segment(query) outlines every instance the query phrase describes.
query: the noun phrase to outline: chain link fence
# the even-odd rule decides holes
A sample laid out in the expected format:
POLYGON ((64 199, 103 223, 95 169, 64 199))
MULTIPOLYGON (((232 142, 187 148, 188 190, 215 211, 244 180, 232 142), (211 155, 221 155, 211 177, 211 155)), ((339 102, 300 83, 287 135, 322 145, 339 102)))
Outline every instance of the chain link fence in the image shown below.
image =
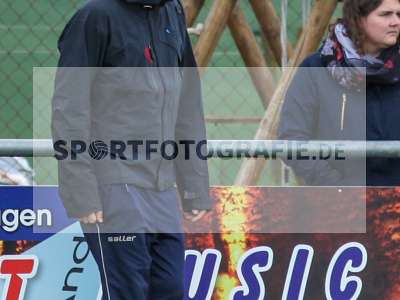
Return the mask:
MULTIPOLYGON (((73 14, 86 1, 80 0, 1 0, 0 6, 0 138, 49 138, 50 112, 49 102, 45 105, 33 105, 33 67, 55 67, 58 59, 57 40, 66 23, 73 14), (37 120, 48 124, 48 128, 37 133, 34 124, 37 120)), ((247 76, 242 58, 228 29, 226 29, 214 53, 210 64, 213 76, 204 86, 204 101, 208 135, 208 139, 252 139, 258 126, 258 121, 264 113, 264 108, 254 88, 249 86, 242 76, 247 76), (234 77, 225 67, 237 67, 237 73, 234 77), (237 118, 246 119, 243 123, 237 118)), ((241 162, 237 160, 210 159, 211 184, 216 185, 228 185, 232 184, 241 162)), ((34 158, 27 161, 34 166, 35 175, 33 179, 37 184, 48 185, 57 184, 56 161, 50 158, 34 158)), ((287 14, 289 39, 294 44, 302 28, 304 9, 304 0, 290 0, 287 14)), ((239 2, 255 35, 266 56, 269 56, 265 41, 262 35, 261 30, 248 1, 239 2)), ((280 184, 280 177, 271 175, 280 173, 280 164, 272 164, 262 179, 261 184, 276 185, 280 184)), ((207 0, 195 24, 204 22, 212 5, 215 0, 207 0)), ((0 182, 15 183, 6 171, 0 174, 0 182)), ((3 159, 3 172, 8 164, 11 171, 15 169, 15 161, 3 159)), ((273 0, 279 16, 281 5, 280 0, 273 0)), ((193 44, 197 42, 197 37, 193 36, 193 44)))

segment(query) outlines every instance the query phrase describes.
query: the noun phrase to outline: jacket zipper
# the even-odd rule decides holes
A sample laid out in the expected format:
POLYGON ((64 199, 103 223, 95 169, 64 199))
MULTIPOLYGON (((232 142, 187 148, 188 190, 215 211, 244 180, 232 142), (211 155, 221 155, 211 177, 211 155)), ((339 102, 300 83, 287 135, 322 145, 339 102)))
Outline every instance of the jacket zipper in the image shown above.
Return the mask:
MULTIPOLYGON (((165 97, 166 89, 161 72, 159 68, 159 62, 156 50, 154 46, 154 38, 151 24, 150 15, 150 10, 154 7, 148 6, 147 14, 147 18, 150 35, 150 41, 149 45, 151 52, 154 56, 155 61, 157 70, 159 75, 162 86, 163 92, 163 102, 161 112, 161 122, 162 120, 161 129, 161 138, 164 139, 163 121, 163 117, 165 108, 165 97)), ((160 176, 159 176, 162 163, 162 159, 161 157, 157 170, 157 188, 160 189, 160 176)))
POLYGON ((342 102, 341 117, 340 130, 343 131, 344 129, 344 123, 345 113, 347 101, 347 97, 346 93, 343 93, 342 96, 342 102))
POLYGON ((150 39, 148 47, 149 47, 152 58, 153 58, 156 65, 158 68, 158 59, 157 54, 153 46, 153 35, 152 28, 150 22, 150 10, 154 8, 151 6, 144 6, 147 10, 147 15, 146 13, 147 18, 149 31, 150 35, 150 39))

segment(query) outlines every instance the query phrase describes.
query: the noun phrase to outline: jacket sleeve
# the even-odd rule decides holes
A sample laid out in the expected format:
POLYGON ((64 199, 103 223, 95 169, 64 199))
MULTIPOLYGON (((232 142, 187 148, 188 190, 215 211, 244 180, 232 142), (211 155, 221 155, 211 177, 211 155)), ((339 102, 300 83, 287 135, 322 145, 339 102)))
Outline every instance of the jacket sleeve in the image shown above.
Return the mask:
MULTIPOLYGON (((182 141, 186 141, 195 142, 189 148, 188 158, 184 154, 185 150, 184 145, 180 145, 179 154, 175 162, 178 189, 182 200, 182 205, 185 211, 196 209, 207 210, 212 208, 213 204, 209 194, 209 178, 207 161, 196 153, 196 146, 206 142, 206 133, 201 90, 201 84, 199 75, 189 36, 185 30, 185 39, 184 43, 185 47, 183 61, 183 81, 178 112, 177 122, 175 130, 175 137, 178 144, 182 141)), ((204 143, 201 151, 205 155, 206 146, 204 143)))
POLYGON ((60 55, 56 76, 52 107, 52 133, 54 149, 58 160, 59 192, 69 217, 81 217, 103 209, 100 202, 96 177, 93 170, 92 161, 87 151, 77 154, 74 160, 70 142, 77 141, 84 142, 88 147, 91 136, 91 88, 95 75, 94 67, 101 66, 105 53, 107 37, 105 15, 87 6, 78 11, 68 23, 58 41, 58 47, 60 55), (62 156, 66 149, 68 153, 68 157, 62 156))
MULTIPOLYGON (((311 140, 315 139, 318 124, 319 110, 319 100, 314 86, 311 69, 307 66, 302 64, 295 75, 287 91, 281 114, 280 123, 278 129, 278 139, 283 140, 311 140)), ((296 176, 300 179, 304 181, 306 185, 327 186, 333 186, 340 185, 342 176, 327 160, 292 160, 284 159, 285 163, 292 168, 296 176)))

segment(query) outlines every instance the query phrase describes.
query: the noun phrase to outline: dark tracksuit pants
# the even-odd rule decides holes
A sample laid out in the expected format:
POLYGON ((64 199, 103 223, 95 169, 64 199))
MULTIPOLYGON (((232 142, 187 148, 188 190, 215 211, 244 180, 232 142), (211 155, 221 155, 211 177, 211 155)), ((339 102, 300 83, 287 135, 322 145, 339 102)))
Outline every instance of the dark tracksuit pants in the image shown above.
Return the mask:
POLYGON ((118 184, 103 186, 100 192, 103 204, 104 223, 92 226, 82 225, 90 249, 98 265, 101 278, 103 294, 102 300, 183 300, 184 271, 184 239, 179 207, 177 200, 177 193, 175 188, 161 192, 138 188, 131 185, 118 184))

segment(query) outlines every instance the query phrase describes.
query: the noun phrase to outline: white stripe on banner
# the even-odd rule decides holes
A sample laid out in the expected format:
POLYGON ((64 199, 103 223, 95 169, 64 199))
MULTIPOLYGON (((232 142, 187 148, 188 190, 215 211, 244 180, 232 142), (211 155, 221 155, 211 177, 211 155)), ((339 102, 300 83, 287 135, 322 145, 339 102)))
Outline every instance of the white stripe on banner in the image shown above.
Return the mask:
POLYGON ((102 286, 100 286, 96 300, 102 300, 102 286))

